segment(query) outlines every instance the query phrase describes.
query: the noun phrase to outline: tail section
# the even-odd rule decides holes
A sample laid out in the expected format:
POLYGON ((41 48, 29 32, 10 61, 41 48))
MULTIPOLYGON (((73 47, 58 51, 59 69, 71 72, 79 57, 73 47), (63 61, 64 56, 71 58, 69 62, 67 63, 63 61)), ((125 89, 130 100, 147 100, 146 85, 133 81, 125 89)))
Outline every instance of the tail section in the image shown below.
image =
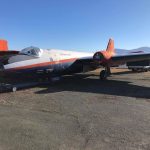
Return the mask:
POLYGON ((0 51, 8 51, 8 44, 6 40, 0 40, 0 51))
POLYGON ((106 51, 115 53, 114 42, 114 40, 113 39, 109 39, 109 40, 106 51))

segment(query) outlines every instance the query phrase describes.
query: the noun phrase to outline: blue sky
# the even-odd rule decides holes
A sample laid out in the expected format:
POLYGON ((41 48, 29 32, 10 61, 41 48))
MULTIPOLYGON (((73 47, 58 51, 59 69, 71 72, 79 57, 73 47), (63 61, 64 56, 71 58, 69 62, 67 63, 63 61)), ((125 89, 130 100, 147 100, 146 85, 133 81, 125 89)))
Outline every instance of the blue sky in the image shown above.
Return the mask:
POLYGON ((43 48, 53 48, 73 50, 88 51, 93 51, 103 49, 106 47, 109 37, 113 37, 115 41, 116 48, 120 48, 129 49, 136 48, 142 46, 150 46, 150 0, 0 0, 1 7, 0 12, 0 38, 7 39, 9 42, 9 49, 20 49, 31 45, 36 46, 43 48))

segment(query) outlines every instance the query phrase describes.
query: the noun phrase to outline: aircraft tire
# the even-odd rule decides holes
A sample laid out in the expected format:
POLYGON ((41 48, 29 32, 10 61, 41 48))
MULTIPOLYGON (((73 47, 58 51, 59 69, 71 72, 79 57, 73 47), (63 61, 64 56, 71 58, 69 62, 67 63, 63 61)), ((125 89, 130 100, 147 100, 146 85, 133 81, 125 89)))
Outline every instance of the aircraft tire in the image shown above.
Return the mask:
POLYGON ((100 73, 100 79, 102 80, 106 80, 108 75, 107 76, 107 71, 106 70, 102 70, 100 73))

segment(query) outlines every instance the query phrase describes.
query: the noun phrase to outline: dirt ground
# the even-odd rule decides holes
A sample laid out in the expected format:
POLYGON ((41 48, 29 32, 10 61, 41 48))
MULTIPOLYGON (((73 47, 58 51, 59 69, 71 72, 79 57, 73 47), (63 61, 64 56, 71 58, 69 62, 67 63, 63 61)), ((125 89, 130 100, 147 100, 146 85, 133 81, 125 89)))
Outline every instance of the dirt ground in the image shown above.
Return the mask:
POLYGON ((150 72, 138 73, 132 73, 125 69, 113 69, 111 77, 106 81, 100 81, 98 75, 99 71, 91 72, 84 74, 79 74, 76 76, 66 76, 59 82, 44 86, 21 90, 13 93, 0 93, 0 150, 150 150, 150 72))

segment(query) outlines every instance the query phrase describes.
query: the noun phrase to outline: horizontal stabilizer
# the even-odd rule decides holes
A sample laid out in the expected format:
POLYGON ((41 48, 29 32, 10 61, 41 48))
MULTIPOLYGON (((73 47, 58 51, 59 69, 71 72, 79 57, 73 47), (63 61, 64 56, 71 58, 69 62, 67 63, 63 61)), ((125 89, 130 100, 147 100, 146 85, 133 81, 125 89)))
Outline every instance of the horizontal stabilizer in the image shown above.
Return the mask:
POLYGON ((4 56, 9 55, 19 54, 19 51, 15 51, 11 50, 12 51, 0 51, 0 56, 4 56))

